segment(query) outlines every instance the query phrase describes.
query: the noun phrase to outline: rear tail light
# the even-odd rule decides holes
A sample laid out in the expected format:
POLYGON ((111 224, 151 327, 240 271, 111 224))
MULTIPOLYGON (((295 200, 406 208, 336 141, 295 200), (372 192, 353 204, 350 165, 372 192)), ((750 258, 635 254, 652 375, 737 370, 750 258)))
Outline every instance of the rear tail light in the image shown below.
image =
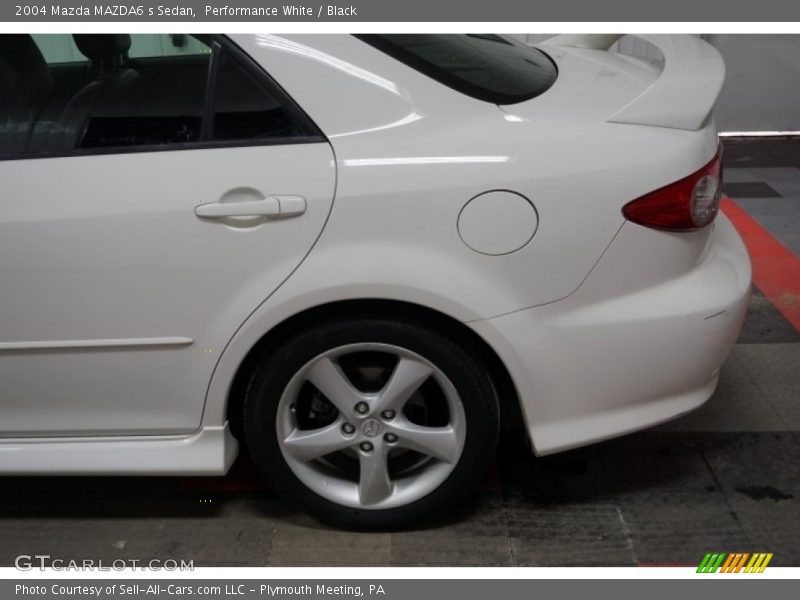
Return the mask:
POLYGON ((695 173, 634 200, 624 206, 622 212, 626 219, 647 227, 676 231, 699 229, 711 223, 719 210, 722 183, 721 148, 711 161, 695 173))

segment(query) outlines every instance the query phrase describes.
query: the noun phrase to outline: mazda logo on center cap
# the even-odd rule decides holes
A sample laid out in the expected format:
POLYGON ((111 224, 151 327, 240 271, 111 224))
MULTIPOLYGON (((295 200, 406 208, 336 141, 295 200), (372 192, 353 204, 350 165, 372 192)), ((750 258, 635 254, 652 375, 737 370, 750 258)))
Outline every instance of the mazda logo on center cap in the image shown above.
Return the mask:
POLYGON ((361 428, 362 433, 368 437, 374 437, 378 436, 381 432, 382 428, 381 424, 375 419, 367 419, 362 423, 361 428))

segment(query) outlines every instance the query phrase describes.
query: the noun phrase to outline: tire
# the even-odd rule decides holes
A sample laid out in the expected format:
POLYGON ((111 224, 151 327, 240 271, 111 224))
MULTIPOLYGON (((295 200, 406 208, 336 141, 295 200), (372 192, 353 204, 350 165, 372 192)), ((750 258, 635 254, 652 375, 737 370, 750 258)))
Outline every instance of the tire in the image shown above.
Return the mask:
POLYGON ((493 457, 499 430, 498 404, 491 378, 468 344, 429 325, 387 318, 353 318, 307 328, 262 355, 253 372, 244 400, 244 425, 247 444, 255 464, 274 489, 324 523, 343 528, 365 530, 397 530, 427 522, 462 504, 464 498, 483 478, 493 457))

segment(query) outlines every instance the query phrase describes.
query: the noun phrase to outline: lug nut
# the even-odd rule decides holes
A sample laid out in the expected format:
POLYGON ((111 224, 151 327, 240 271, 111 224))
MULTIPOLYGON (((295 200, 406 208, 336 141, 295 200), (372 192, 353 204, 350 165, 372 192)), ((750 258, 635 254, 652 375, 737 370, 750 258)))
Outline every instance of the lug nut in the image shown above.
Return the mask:
POLYGON ((344 433, 349 435, 354 433, 355 431, 355 426, 349 423, 344 423, 342 426, 342 430, 344 433))
POLYGON ((395 411, 390 409, 382 412, 382 417, 387 420, 393 419, 395 416, 395 411))
POLYGON ((373 450, 373 444, 369 442, 365 441, 366 442, 363 442, 359 445, 362 451, 369 452, 373 450))
POLYGON ((368 412, 369 408, 367 404, 367 403, 362 401, 362 402, 357 403, 355 406, 355 411, 360 414, 365 414, 368 412))
POLYGON ((388 443, 394 443, 398 440, 398 436, 393 433, 386 433, 384 436, 384 440, 388 443))

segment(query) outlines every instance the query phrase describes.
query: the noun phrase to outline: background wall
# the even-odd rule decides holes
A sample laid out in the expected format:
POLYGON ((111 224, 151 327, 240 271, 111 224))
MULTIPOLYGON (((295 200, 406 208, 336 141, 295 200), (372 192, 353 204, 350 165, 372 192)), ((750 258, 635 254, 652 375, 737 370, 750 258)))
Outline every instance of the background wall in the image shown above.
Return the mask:
POLYGON ((721 131, 730 130, 748 131, 757 130, 767 130, 800 131, 800 35, 743 35, 722 34, 702 36, 719 49, 726 62, 727 76, 716 111, 718 127, 721 131))
MULTIPOLYGON (((715 110, 717 125, 720 131, 800 131, 800 35, 765 35, 715 34, 700 36, 715 46, 725 59, 727 72, 726 80, 715 110)), ((621 50, 627 53, 654 58, 648 45, 636 42, 635 38, 627 38, 622 41, 621 50)), ((523 34, 518 37, 529 42, 541 42, 550 35, 523 34)))

